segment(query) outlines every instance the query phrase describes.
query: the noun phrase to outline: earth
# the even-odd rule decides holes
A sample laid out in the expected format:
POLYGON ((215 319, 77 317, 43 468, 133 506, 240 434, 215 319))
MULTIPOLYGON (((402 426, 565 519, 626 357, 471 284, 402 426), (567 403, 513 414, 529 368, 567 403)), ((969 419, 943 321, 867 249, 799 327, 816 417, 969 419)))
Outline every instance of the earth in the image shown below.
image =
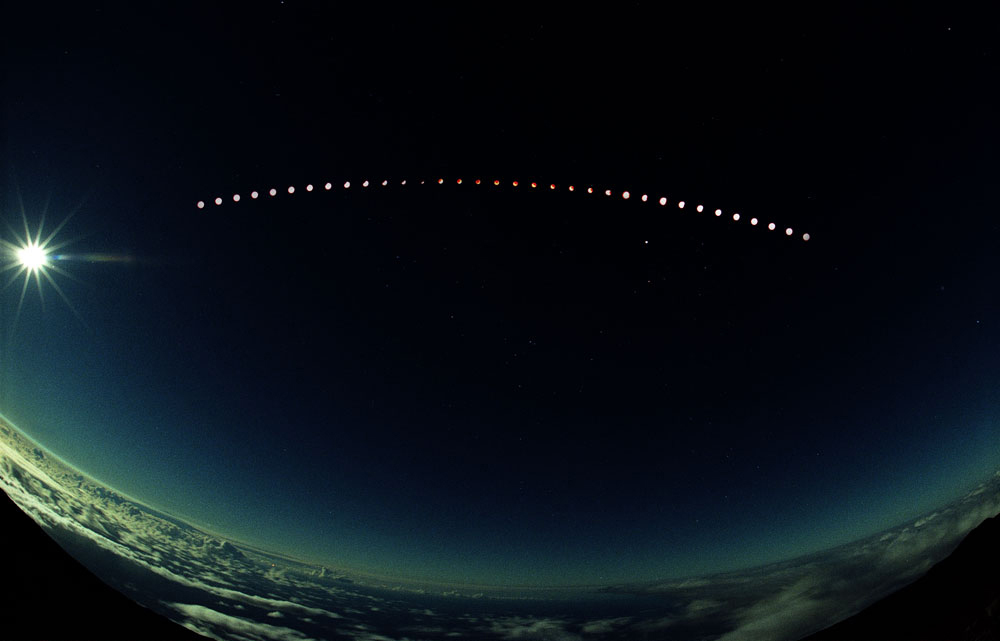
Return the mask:
POLYGON ((0 484, 10 499, 62 547, 108 585, 139 604, 197 634, 216 639, 255 640, 358 639, 372 641, 415 639, 532 639, 566 641, 594 639, 766 639, 791 641, 831 626, 915 580, 952 552, 967 532, 1000 510, 1000 472, 950 505, 868 538, 809 556, 742 571, 650 583, 551 589, 433 584, 366 575, 262 549, 206 531, 121 494, 64 463, 5 420, 0 422, 0 484))

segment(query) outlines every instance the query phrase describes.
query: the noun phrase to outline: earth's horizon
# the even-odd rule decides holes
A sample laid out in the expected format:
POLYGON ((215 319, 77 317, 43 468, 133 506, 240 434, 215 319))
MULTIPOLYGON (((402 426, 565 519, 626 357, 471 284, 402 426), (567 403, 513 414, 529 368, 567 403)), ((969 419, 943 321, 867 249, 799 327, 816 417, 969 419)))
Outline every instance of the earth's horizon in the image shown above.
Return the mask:
POLYGON ((72 468, 4 419, 0 423, 0 480, 7 495, 65 549, 107 583, 142 605, 197 633, 219 639, 402 638, 417 633, 428 639, 465 637, 506 639, 519 638, 595 639, 657 638, 668 631, 677 638, 758 638, 764 630, 770 639, 791 641, 830 626, 918 578, 935 563, 947 556, 969 530, 1000 511, 1000 472, 949 505, 863 540, 793 559, 737 571, 659 581, 574 588, 565 587, 464 586, 381 579, 344 569, 297 560, 285 553, 264 550, 202 529, 127 497, 72 468))

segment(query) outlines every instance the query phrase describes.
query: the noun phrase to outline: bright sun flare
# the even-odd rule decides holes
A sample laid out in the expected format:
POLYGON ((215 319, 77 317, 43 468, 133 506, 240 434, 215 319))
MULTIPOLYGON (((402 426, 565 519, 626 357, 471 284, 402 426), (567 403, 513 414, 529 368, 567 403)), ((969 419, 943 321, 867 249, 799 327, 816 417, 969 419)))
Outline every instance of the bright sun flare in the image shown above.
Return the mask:
POLYGON ((68 220, 69 216, 46 236, 43 236, 41 221, 37 230, 33 235, 30 231, 26 217, 22 214, 24 229, 23 236, 12 228, 8 227, 12 237, 11 241, 0 237, 0 273, 10 272, 7 282, 2 285, 3 290, 20 280, 20 293, 10 332, 14 332, 30 282, 34 279, 40 300, 44 306, 43 281, 47 282, 63 300, 71 311, 79 318, 79 315, 54 278, 53 274, 71 277, 62 269, 53 263, 57 258, 51 253, 68 244, 64 242, 54 243, 53 240, 68 220))
POLYGON ((34 243, 31 243, 18 249, 16 253, 18 261, 29 272, 33 272, 44 267, 48 264, 48 254, 44 248, 34 243))

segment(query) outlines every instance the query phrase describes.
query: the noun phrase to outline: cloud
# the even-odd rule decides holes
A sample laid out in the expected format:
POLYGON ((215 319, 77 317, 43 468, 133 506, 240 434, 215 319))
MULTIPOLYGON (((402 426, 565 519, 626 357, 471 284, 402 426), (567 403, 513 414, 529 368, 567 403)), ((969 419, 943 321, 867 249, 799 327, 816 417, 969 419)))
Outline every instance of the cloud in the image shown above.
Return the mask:
POLYGON ((220 631, 231 637, 235 635, 255 641, 310 641, 310 637, 294 629, 257 622, 240 617, 231 616, 200 605, 180 603, 169 603, 168 606, 181 614, 185 619, 181 624, 194 631, 216 637, 220 636, 220 631))
POLYGON ((295 602, 251 595, 236 590, 217 588, 201 584, 200 587, 218 596, 242 602, 251 605, 264 608, 272 608, 295 614, 302 615, 325 616, 331 618, 342 618, 340 614, 328 610, 306 606, 295 602))
POLYGON ((566 629, 567 622, 565 620, 529 617, 503 617, 490 621, 490 631, 504 639, 519 641, 580 641, 581 637, 566 629))
POLYGON ((586 623, 581 626, 581 632, 585 634, 598 635, 602 635, 607 634, 617 629, 621 628, 631 621, 631 617, 619 617, 617 618, 603 619, 591 621, 586 623))
POLYGON ((799 638, 813 631, 817 621, 822 621, 830 615, 824 611, 826 603, 817 597, 822 588, 822 580, 815 575, 807 575, 792 585, 773 596, 759 601, 744 611, 738 627, 720 637, 718 641, 737 641, 765 639, 784 639, 799 638))

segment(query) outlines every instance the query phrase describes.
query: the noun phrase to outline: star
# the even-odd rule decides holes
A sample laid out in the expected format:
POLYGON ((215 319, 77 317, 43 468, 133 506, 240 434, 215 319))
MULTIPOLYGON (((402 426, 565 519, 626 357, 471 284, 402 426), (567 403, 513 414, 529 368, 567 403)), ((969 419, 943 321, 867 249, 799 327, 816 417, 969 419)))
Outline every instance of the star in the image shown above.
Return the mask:
POLYGON ((26 216, 22 213, 24 228, 23 238, 18 232, 11 228, 11 233, 14 238, 13 242, 0 238, 0 249, 4 264, 0 272, 14 271, 4 288, 8 287, 23 275, 22 286, 12 328, 16 327, 30 281, 34 279, 40 299, 44 307, 43 279, 48 282, 76 316, 80 316, 50 272, 70 277, 67 272, 53 264, 54 259, 52 252, 66 245, 67 243, 54 243, 55 238, 69 219, 69 216, 43 239, 44 217, 40 223, 37 230, 33 235, 30 231, 26 216))

